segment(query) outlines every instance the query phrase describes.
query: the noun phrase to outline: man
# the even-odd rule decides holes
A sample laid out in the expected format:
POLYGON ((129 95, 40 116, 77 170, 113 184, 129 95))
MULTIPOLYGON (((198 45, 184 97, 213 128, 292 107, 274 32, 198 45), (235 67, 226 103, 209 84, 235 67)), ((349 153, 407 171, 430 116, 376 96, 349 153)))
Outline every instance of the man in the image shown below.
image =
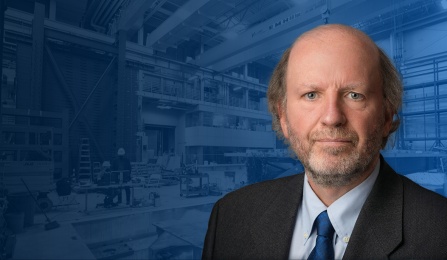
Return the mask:
POLYGON ((389 258, 400 259, 419 258, 442 259, 447 258, 447 199, 423 188, 393 171, 380 155, 380 149, 384 147, 390 134, 398 128, 399 121, 395 120, 402 98, 402 87, 397 73, 390 61, 368 36, 353 28, 342 25, 324 25, 302 34, 284 54, 272 76, 268 91, 269 108, 273 115, 273 126, 279 136, 285 138, 304 166, 306 173, 252 185, 229 194, 217 202, 212 211, 203 250, 203 259, 380 259, 389 258))
MULTIPOLYGON (((130 181, 131 179, 130 172, 131 174, 131 165, 129 159, 125 156, 125 152, 124 148, 119 148, 117 152, 118 157, 115 159, 112 165, 112 171, 117 172, 119 172, 122 176, 122 181, 120 178, 120 182, 124 184, 130 181)), ((124 189, 126 194, 126 205, 130 205, 130 187, 125 185, 124 189)), ((121 204, 122 202, 122 192, 121 188, 118 188, 118 200, 117 204, 121 204)))

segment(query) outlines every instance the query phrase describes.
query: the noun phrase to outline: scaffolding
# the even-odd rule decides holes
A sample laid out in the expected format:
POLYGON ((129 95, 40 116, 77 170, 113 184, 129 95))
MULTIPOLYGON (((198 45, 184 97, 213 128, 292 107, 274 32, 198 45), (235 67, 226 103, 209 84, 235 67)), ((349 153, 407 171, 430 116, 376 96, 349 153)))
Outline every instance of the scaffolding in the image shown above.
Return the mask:
POLYGON ((403 122, 403 133, 402 137, 405 148, 412 149, 432 150, 444 146, 443 142, 447 141, 447 52, 435 55, 426 57, 405 62, 401 68, 404 84, 404 93, 402 110, 403 122))

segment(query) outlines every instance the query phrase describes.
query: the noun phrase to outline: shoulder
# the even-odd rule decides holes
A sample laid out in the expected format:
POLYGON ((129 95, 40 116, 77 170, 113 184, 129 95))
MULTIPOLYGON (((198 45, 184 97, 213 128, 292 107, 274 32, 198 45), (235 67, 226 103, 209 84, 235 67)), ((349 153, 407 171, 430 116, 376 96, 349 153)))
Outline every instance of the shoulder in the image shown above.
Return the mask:
POLYGON ((205 240, 203 254, 203 259, 251 259, 260 258, 271 259, 279 252, 288 254, 287 245, 282 241, 288 241, 291 237, 298 207, 302 197, 303 173, 291 176, 249 185, 226 195, 215 204, 210 217, 207 234, 205 240))
MULTIPOLYGON (((410 214, 415 215, 424 215, 431 218, 437 216, 439 216, 443 218, 447 217, 447 198, 440 195, 423 187, 404 176, 399 175, 402 180, 404 195, 404 203, 406 211, 410 214)), ((443 222, 447 223, 444 218, 443 222)))
POLYGON ((301 196, 304 178, 304 174, 298 174, 277 179, 265 181, 249 185, 229 193, 217 201, 214 207, 221 214, 237 216, 238 215, 255 215, 266 210, 275 201, 281 201, 288 200, 288 197, 301 196))
MULTIPOLYGON (((425 218, 430 219, 435 218, 444 219, 447 215, 447 198, 440 195, 419 185, 405 176, 397 173, 385 164, 384 167, 384 171, 383 180, 388 183, 381 188, 389 189, 402 190, 402 203, 404 212, 402 213, 407 217, 405 221, 409 222, 408 215, 412 218, 418 218, 418 221, 425 218)), ((421 225, 430 225, 429 221, 427 221, 421 225)), ((445 224, 447 228, 447 221, 442 220, 445 224)))
POLYGON ((263 200, 268 200, 273 197, 278 195, 280 193, 285 189, 292 187, 296 189, 302 189, 302 186, 304 178, 304 174, 303 173, 277 179, 265 181, 249 185, 229 193, 219 200, 221 204, 228 204, 253 202, 263 200))
POLYGON ((402 179, 403 193, 403 220, 402 224, 403 232, 403 237, 402 252, 397 251, 394 255, 398 258, 406 258, 411 255, 415 258, 426 258, 430 257, 436 259, 444 259, 447 255, 447 202, 447 198, 424 188, 404 176, 398 176, 402 179))
POLYGON ((379 188, 384 189, 380 192, 387 192, 390 190, 396 190, 398 195, 402 190, 402 199, 404 207, 410 210, 419 209, 418 211, 432 211, 447 212, 447 198, 444 197, 436 193, 421 186, 403 175, 396 173, 386 162, 382 161, 381 164, 381 173, 380 182, 382 183, 379 188))

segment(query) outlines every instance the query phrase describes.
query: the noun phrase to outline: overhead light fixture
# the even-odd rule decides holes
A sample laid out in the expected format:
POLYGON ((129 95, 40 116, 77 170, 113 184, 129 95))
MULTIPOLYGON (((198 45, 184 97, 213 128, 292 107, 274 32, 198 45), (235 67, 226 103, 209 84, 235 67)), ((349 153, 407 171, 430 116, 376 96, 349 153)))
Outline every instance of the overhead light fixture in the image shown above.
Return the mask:
POLYGON ((447 0, 441 0, 441 5, 444 10, 446 10, 447 8, 447 0))
POLYGON ((193 75, 189 77, 188 80, 189 81, 193 81, 200 78, 198 77, 200 76, 195 75, 193 75))
POLYGON ((158 105, 157 107, 158 109, 167 110, 171 109, 173 107, 166 105, 158 105))

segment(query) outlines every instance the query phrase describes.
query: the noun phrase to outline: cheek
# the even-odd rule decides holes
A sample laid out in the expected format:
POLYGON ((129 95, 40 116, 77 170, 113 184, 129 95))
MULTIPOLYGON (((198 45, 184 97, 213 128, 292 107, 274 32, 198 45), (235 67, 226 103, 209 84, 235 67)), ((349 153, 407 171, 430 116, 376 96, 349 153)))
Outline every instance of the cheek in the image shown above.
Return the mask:
POLYGON ((288 107, 287 110, 288 127, 290 131, 291 131, 298 137, 300 137, 307 136, 315 126, 318 121, 316 115, 313 115, 308 113, 301 109, 292 107, 288 107))
POLYGON ((361 142, 365 142, 372 137, 378 135, 378 131, 381 135, 385 128, 384 123, 384 117, 382 112, 376 111, 376 112, 356 114, 352 115, 349 120, 350 124, 353 129, 358 135, 361 142))

